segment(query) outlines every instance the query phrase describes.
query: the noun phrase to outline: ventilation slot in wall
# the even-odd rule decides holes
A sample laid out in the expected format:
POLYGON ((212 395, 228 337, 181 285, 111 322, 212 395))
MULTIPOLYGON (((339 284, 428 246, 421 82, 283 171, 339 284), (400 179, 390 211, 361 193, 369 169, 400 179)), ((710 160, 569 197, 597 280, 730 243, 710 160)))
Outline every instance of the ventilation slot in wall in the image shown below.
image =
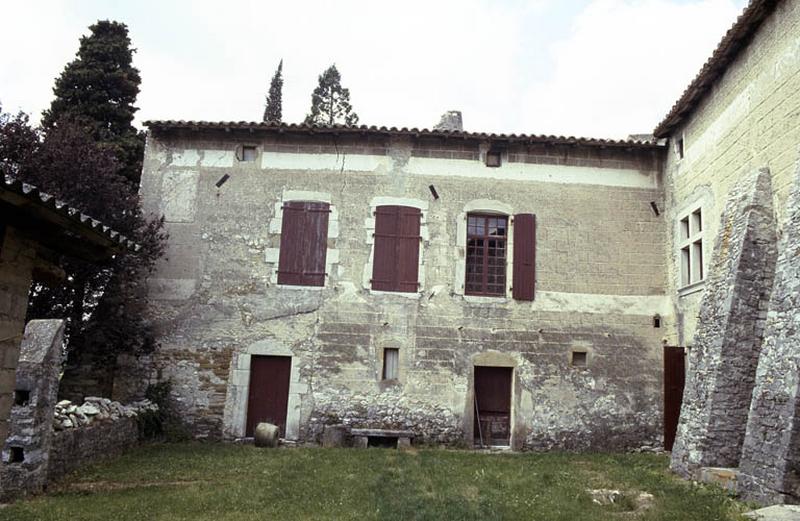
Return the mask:
POLYGON ((30 398, 30 390, 14 390, 14 406, 25 406, 29 404, 30 398))
POLYGON ((24 451, 22 447, 14 447, 10 447, 10 452, 9 463, 20 463, 24 461, 24 451))

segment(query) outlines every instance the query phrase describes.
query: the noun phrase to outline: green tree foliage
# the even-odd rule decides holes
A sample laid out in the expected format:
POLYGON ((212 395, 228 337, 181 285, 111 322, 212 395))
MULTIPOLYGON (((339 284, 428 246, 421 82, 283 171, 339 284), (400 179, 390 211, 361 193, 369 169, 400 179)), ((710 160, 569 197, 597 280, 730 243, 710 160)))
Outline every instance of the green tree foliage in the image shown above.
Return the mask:
POLYGON ((48 131, 64 121, 77 121, 81 127, 88 128, 94 140, 110 150, 116 159, 122 175, 131 182, 137 184, 140 176, 144 146, 144 134, 131 125, 137 108, 133 105, 139 92, 140 77, 139 72, 132 64, 132 49, 126 24, 110 21, 99 21, 90 27, 91 34, 80 39, 80 45, 75 59, 66 65, 53 90, 55 97, 49 110, 44 111, 42 125, 48 131))
POLYGON ((14 116, 3 112, 0 103, 0 174, 14 176, 22 166, 29 163, 38 150, 41 137, 39 131, 31 126, 28 115, 22 112, 14 116))
POLYGON ((334 64, 319 76, 319 83, 312 95, 311 111, 305 119, 305 124, 331 125, 335 124, 356 125, 358 121, 358 115, 354 112, 350 103, 349 89, 341 87, 341 76, 334 64))
POLYGON ((268 95, 266 101, 265 111, 263 117, 263 122, 278 123, 282 122, 282 89, 283 85, 282 70, 282 66, 283 60, 281 60, 276 71, 273 76, 271 81, 268 95))
POLYGON ((136 187, 121 175, 118 161, 111 150, 93 139, 91 125, 82 126, 75 121, 63 119, 44 134, 29 126, 27 115, 0 114, 0 164, 4 173, 34 185, 77 208, 137 242, 141 249, 119 254, 102 266, 67 257, 56 259, 68 277, 62 282, 35 280, 30 296, 28 318, 65 318, 67 322, 68 351, 94 350, 107 353, 110 364, 118 352, 146 352, 154 347, 153 335, 146 317, 146 296, 144 281, 154 268, 157 260, 164 252, 165 238, 162 219, 147 219, 142 211, 136 187))
POLYGON ((130 172, 141 167, 143 149, 139 134, 131 125, 139 79, 138 71, 130 66, 130 44, 125 26, 114 22, 99 22, 92 26, 92 35, 82 39, 78 58, 67 66, 55 87, 56 98, 44 117, 42 129, 32 128, 25 113, 14 116, 0 112, 0 167, 2 173, 35 185, 125 235, 141 246, 137 251, 124 251, 100 266, 64 256, 55 260, 67 274, 64 281, 34 280, 29 301, 28 318, 65 318, 67 322, 68 369, 84 353, 101 353, 105 368, 112 372, 117 353, 145 353, 155 347, 154 334, 147 318, 147 296, 145 281, 164 251, 166 237, 162 219, 148 219, 142 211, 138 194, 138 170, 135 177, 130 172))

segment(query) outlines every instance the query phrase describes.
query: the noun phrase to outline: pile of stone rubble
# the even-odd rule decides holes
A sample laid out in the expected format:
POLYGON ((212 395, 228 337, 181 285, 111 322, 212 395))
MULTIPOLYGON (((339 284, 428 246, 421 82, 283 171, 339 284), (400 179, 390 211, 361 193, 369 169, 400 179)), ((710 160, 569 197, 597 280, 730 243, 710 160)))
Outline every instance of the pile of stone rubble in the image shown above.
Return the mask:
POLYGON ((57 430, 61 430, 89 425, 95 422, 114 421, 124 417, 133 418, 144 412, 158 410, 158 406, 146 399, 126 405, 100 397, 87 397, 82 405, 76 405, 68 400, 63 400, 57 403, 55 407, 53 426, 57 430))

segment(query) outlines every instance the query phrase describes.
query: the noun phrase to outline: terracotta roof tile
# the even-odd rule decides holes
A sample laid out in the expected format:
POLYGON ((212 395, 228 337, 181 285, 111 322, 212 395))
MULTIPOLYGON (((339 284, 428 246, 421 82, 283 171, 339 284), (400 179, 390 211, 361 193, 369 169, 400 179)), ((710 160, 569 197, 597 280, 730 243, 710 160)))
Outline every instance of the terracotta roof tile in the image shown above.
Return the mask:
POLYGON ((0 189, 4 189, 22 196, 34 203, 66 217, 88 229, 101 234, 112 243, 126 249, 134 251, 139 250, 139 245, 101 222, 83 213, 78 209, 70 206, 66 203, 57 199, 52 195, 41 191, 35 186, 12 178, 4 175, 0 189))
POLYGON ((356 126, 338 125, 323 126, 317 125, 237 121, 233 122, 187 121, 183 120, 153 120, 144 122, 144 125, 153 130, 171 130, 178 129, 201 130, 215 129, 220 130, 231 130, 236 129, 266 131, 278 133, 291 133, 364 134, 381 134, 395 136, 409 136, 416 137, 423 136, 453 138, 557 144, 568 144, 607 147, 627 147, 658 148, 664 146, 655 139, 636 139, 620 140, 591 138, 568 136, 513 134, 471 132, 454 130, 423 129, 402 127, 369 126, 365 125, 356 126))

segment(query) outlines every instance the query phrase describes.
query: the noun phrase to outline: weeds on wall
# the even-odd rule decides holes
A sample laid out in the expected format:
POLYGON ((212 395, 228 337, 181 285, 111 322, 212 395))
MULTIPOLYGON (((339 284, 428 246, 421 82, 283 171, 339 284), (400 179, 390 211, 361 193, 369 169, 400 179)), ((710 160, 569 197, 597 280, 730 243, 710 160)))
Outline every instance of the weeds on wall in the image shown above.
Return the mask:
POLYGON ((181 420, 179 413, 174 409, 170 397, 173 383, 169 380, 148 385, 144 396, 159 407, 157 411, 149 411, 139 415, 138 420, 139 436, 141 440, 176 442, 190 440, 191 436, 181 420))

